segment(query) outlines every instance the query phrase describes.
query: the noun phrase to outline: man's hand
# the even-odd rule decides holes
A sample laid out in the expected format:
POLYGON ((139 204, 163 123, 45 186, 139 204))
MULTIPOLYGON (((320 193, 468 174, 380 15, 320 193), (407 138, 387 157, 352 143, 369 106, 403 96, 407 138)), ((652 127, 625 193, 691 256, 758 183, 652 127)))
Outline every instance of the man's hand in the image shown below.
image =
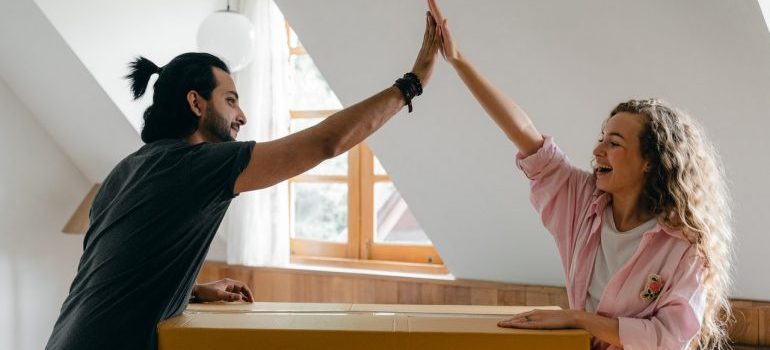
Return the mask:
POLYGON ((204 302, 223 301, 233 302, 238 301, 253 302, 253 298, 251 290, 243 282, 224 278, 226 279, 203 284, 197 284, 193 287, 192 294, 192 298, 191 302, 196 302, 200 303, 204 302))
POLYGON ((454 64, 460 60, 461 56, 457 48, 457 46, 451 34, 448 26, 447 19, 443 17, 439 8, 435 0, 428 0, 428 5, 432 16, 437 23, 440 39, 441 37, 441 51, 443 56, 449 64, 454 64))
POLYGON ((436 56, 441 45, 440 37, 438 33, 438 26, 433 16, 430 12, 426 12, 426 26, 422 45, 411 72, 417 75, 423 87, 427 86, 433 71, 436 56))

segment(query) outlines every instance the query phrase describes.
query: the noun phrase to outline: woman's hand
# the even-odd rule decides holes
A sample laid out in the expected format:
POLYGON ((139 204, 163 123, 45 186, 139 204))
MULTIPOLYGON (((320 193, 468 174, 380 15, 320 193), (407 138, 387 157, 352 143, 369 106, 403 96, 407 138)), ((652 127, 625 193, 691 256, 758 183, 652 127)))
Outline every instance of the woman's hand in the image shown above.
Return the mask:
POLYGON ((230 302, 237 301, 253 302, 252 292, 246 284, 240 281, 225 278, 225 279, 204 284, 197 284, 193 287, 192 296, 194 302, 203 302, 226 301, 230 302))
POLYGON ((435 20, 429 11, 426 14, 426 26, 422 46, 411 71, 420 79, 421 84, 423 87, 427 86, 433 71, 436 55, 440 46, 440 38, 438 34, 438 28, 435 20))
POLYGON ((462 59, 449 29, 447 21, 442 15, 435 0, 428 0, 428 5, 433 16, 438 24, 439 32, 441 39, 441 46, 442 54, 446 61, 452 65, 462 59))
POLYGON ((623 347, 619 333, 619 321, 617 318, 607 317, 588 312, 575 310, 535 310, 519 314, 507 320, 498 322, 498 327, 528 329, 561 329, 572 328, 583 329, 589 332, 594 337, 600 340, 620 348, 623 347))
POLYGON ((498 326, 508 328, 535 329, 554 329, 579 328, 579 325, 575 317, 575 313, 580 311, 568 310, 535 310, 523 313, 514 315, 510 319, 498 322, 498 326))

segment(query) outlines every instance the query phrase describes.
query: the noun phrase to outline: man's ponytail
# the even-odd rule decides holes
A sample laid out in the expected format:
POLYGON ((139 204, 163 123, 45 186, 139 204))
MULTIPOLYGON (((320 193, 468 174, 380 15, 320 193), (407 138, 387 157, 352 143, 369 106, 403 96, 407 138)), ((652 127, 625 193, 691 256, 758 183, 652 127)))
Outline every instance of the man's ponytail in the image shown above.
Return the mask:
POLYGON ((157 73, 159 74, 161 70, 158 66, 148 59, 142 56, 138 56, 137 58, 129 63, 129 74, 124 77, 129 80, 131 85, 130 88, 135 100, 143 96, 146 91, 151 75, 157 73))

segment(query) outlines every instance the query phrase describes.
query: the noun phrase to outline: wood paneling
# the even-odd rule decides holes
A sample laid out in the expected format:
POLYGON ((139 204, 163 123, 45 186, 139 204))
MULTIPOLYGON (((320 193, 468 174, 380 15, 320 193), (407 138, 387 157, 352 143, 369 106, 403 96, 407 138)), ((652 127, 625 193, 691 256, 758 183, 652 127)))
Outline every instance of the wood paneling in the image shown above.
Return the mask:
POLYGON ((733 307, 735 322, 730 331, 731 337, 734 342, 742 344, 757 345, 759 342, 759 310, 751 306, 741 302, 737 302, 733 307))
MULTIPOLYGON (((197 278, 200 283, 225 278, 238 279, 248 284, 252 290, 256 301, 279 302, 313 302, 369 304, 411 304, 537 306, 554 305, 564 308, 569 307, 565 289, 561 287, 522 285, 480 281, 398 277, 362 274, 329 272, 289 269, 234 266, 215 262, 206 262, 197 278)), ((730 329, 731 339, 737 344, 753 346, 770 346, 770 302, 734 300, 733 305, 736 321, 730 329)))
POLYGON ((745 300, 733 300, 732 302, 735 321, 732 325, 729 332, 732 340, 737 344, 749 345, 770 346, 770 302, 753 301, 745 300))

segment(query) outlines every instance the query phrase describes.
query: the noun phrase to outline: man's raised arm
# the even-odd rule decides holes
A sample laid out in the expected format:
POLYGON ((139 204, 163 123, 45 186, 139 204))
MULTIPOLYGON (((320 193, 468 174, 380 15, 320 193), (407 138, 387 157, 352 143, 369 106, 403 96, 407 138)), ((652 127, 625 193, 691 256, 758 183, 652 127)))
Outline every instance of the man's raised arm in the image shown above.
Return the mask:
POLYGON ((332 115, 317 125, 294 134, 269 142, 257 143, 253 149, 249 163, 235 182, 234 193, 238 193, 265 188, 305 172, 325 160, 343 153, 363 141, 383 125, 428 84, 440 43, 436 23, 430 14, 426 14, 426 28, 422 46, 412 70, 413 75, 408 74, 395 85, 332 115))

